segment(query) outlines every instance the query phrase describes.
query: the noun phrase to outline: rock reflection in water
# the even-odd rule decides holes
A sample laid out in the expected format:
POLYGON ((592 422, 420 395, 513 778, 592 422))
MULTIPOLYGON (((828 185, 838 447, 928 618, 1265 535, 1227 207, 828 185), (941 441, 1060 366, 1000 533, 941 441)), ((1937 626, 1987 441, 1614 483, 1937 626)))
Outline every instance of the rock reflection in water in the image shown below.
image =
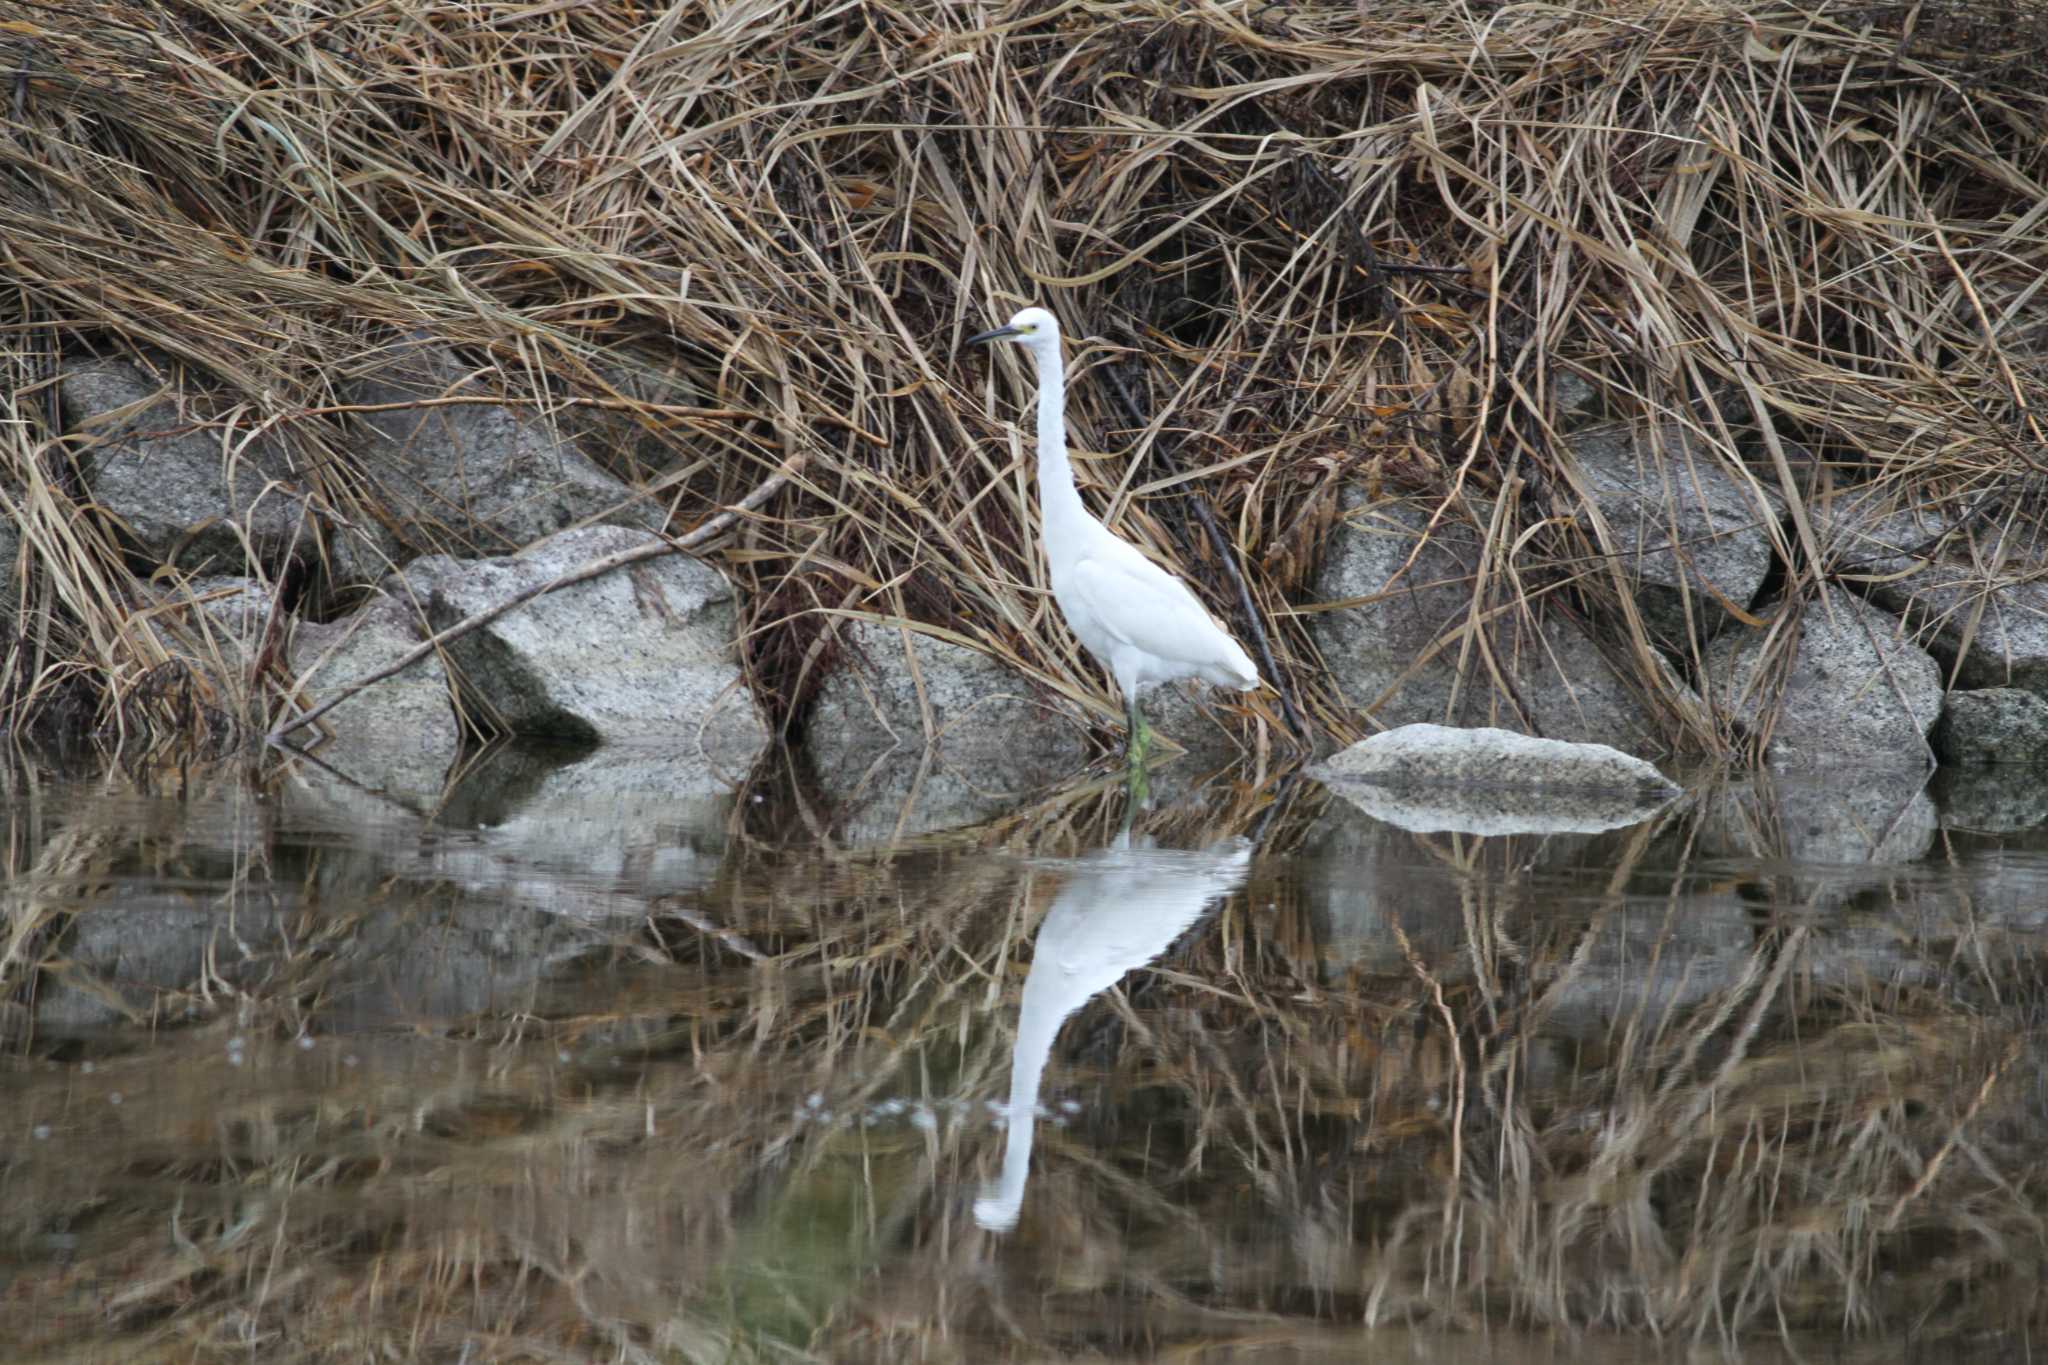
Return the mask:
POLYGON ((0 984, 0 1336, 20 1358, 233 1360, 378 1359, 947 1362, 1072 1359, 1675 1359, 1649 1339, 1742 1352, 1783 1331, 1806 1359, 1851 1360, 1856 1337, 1983 1361, 2040 1333, 2048 944, 2048 798, 2035 785, 1703 775, 1644 823, 1595 833, 1415 833, 1319 785, 1164 769, 1130 847, 1107 846, 1129 808, 1115 779, 1074 781, 967 826, 861 846, 861 808, 809 823, 796 785, 720 793, 657 751, 477 755, 429 802, 291 764, 71 778, 0 766, 1 910, 11 941, 0 984), (1059 1141, 1033 1127, 1074 1053, 1107 1082, 1059 1141), (1147 960, 1128 1012, 1081 1002, 1147 960))
POLYGON ((1038 930, 1016 1030, 1008 1111, 1009 1125, 1002 1173, 975 1202, 974 1217, 983 1228, 1000 1231, 1015 1226, 1027 1183, 1042 1073, 1064 1019, 1096 995, 1165 951, 1204 911, 1243 883, 1253 853, 1251 842, 1239 836, 1196 851, 1160 850, 1124 833, 1109 847, 1077 861, 1038 930))

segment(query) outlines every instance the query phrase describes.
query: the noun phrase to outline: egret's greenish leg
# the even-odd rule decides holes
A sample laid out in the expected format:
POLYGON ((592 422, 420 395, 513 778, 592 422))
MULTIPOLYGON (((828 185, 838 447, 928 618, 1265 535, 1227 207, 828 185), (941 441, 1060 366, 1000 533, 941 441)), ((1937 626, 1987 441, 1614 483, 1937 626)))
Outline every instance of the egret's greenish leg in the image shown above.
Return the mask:
POLYGON ((1151 747, 1152 732, 1142 715, 1133 689, 1127 703, 1127 749, 1129 798, 1127 814, 1142 807, 1149 808, 1150 799, 1146 760, 1151 747))
POLYGON ((1132 770, 1142 771, 1151 748, 1152 731, 1143 717, 1134 692, 1127 702, 1127 757, 1132 770))

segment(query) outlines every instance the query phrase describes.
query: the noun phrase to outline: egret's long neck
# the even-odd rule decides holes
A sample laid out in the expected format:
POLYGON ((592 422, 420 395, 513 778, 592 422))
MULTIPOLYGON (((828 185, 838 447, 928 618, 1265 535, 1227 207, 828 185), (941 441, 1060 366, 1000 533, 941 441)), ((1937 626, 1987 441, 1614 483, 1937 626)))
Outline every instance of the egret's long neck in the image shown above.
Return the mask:
POLYGON ((1068 528, 1078 526, 1087 516, 1075 483, 1067 448, 1063 366, 1058 347, 1033 350, 1038 368, 1039 389, 1037 421, 1038 433, 1038 477, 1044 533, 1048 539, 1058 539, 1068 528))

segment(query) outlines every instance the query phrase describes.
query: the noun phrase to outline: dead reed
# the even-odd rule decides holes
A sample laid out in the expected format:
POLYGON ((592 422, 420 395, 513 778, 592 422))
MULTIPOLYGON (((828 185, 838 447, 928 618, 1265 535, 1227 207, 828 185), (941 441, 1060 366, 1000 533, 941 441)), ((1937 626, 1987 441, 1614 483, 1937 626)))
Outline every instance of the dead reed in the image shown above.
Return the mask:
MULTIPOLYGON (((674 502, 681 533, 798 455, 804 476, 745 523, 724 557, 750 588, 749 652, 759 690, 787 715, 824 613, 848 608, 939 622, 1006 655, 1051 687, 1093 698, 1102 685, 1054 624, 1031 545, 1020 370, 957 357, 958 339, 1028 299, 1054 304, 1078 336, 1075 433, 1094 498, 1231 613, 1237 606, 1178 499, 1192 489, 1212 507, 1307 710, 1346 733, 1295 608, 1343 480, 1432 491, 1460 518, 1475 498, 1503 499, 1485 591, 1511 610, 1561 588, 1649 668, 1649 645, 1619 604, 1608 551, 1558 458, 1561 390, 1619 416, 1667 418, 1695 429, 1724 468, 1787 501, 1779 553, 1796 586, 1823 562, 1814 527, 1838 489, 1870 485, 1895 504, 1955 503, 1990 521, 2034 521, 2047 330, 2033 320, 2048 259, 2044 11, 2013 3, 1728 5, 1611 0, 1559 7, 938 4, 526 7, 420 1, 328 11, 181 0, 20 5, 0 35, 12 98, 0 145, 8 406, 0 496, 26 539, 5 710, 19 717, 84 678, 113 725, 170 658, 197 660, 227 715, 266 714, 274 693, 254 666, 217 673, 137 609, 116 532, 93 518, 74 464, 84 442, 53 419, 52 373, 79 351, 148 347, 211 387, 224 452, 259 428, 285 443, 318 516, 300 553, 317 567, 323 533, 381 512, 349 460, 338 383, 390 336, 420 329, 471 349, 509 395, 568 419, 581 403, 628 415, 638 434, 613 464, 674 502), (631 351, 675 368, 691 401, 657 403, 620 391, 610 359, 631 351), (1150 413, 1142 431, 1120 416, 1104 368, 1150 413)), ((316 580, 301 610, 334 611, 350 585, 316 580)))

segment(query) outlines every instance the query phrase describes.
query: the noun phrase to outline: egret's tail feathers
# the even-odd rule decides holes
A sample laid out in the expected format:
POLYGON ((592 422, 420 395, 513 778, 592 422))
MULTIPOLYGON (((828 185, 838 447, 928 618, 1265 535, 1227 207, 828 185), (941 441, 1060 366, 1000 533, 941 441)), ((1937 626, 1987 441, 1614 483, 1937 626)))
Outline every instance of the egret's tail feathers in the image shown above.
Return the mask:
POLYGON ((1262 683, 1256 667, 1241 646, 1231 640, 1232 650, 1228 656, 1220 660, 1206 673, 1207 679, 1216 685, 1242 691, 1256 690, 1262 683))

